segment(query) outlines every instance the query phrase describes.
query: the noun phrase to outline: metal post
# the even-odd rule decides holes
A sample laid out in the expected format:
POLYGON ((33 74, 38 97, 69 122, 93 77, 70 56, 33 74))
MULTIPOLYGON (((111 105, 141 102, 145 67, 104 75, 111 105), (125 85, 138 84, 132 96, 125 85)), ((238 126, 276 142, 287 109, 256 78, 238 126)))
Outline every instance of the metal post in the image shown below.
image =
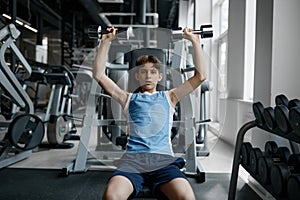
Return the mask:
POLYGON ((250 121, 242 126, 239 131, 237 137, 235 148, 234 157, 231 176, 229 189, 228 200, 235 200, 237 182, 238 176, 239 167, 240 161, 240 154, 241 146, 243 142, 245 133, 250 129, 256 126, 258 126, 257 125, 256 121, 250 121))
POLYGON ((142 24, 146 24, 146 1, 148 0, 139 0, 139 4, 137 12, 137 17, 138 23, 142 24))
MULTIPOLYGON (((17 10, 17 0, 13 0, 11 6, 11 14, 12 12, 11 20, 13 24, 16 24, 17 10)), ((15 70, 16 64, 16 59, 15 55, 11 52, 11 60, 10 58, 11 64, 11 69, 14 73, 15 70)))

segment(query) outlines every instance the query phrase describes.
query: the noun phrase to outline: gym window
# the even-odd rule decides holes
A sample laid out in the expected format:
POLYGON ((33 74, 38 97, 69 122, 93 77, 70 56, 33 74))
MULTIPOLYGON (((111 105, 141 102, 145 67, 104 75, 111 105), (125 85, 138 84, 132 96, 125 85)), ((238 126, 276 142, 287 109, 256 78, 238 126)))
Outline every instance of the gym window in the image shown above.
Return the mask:
POLYGON ((252 0, 254 1, 246 1, 246 5, 245 24, 245 46, 244 44, 245 49, 244 72, 244 90, 243 99, 247 101, 253 101, 254 83, 254 65, 255 57, 254 59, 255 53, 255 34, 256 8, 256 0, 252 0))
POLYGON ((215 4, 217 20, 218 28, 219 35, 216 40, 217 42, 217 51, 218 75, 218 88, 219 98, 222 99, 227 98, 227 40, 228 20, 228 12, 229 0, 220 0, 215 4))
POLYGON ((218 96, 222 99, 227 98, 227 31, 225 35, 224 33, 220 38, 219 36, 218 47, 218 58, 219 74, 218 87, 220 96, 218 96))
MULTIPOLYGON (((227 98, 227 40, 228 20, 229 0, 219 0, 214 2, 216 24, 218 24, 218 31, 219 35, 216 39, 218 72, 218 88, 219 98, 222 99, 227 98)), ((243 99, 247 101, 253 101, 254 79, 254 74, 255 36, 256 7, 256 0, 252 1, 246 1, 245 26, 245 42, 244 46, 245 50, 244 71, 244 80, 243 99)))

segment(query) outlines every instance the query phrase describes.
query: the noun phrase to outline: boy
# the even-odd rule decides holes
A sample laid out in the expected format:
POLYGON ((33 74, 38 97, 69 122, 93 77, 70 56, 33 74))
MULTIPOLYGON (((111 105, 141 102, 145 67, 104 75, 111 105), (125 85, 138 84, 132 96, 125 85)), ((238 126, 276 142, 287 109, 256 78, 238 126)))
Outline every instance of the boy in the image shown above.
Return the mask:
POLYGON ((118 200, 132 198, 136 197, 146 183, 151 184, 152 190, 156 194, 160 192, 169 199, 187 199, 191 200, 195 199, 194 193, 187 179, 180 170, 184 165, 184 160, 181 158, 175 158, 172 150, 172 146, 170 137, 172 125, 172 116, 176 104, 185 96, 189 94, 197 88, 206 78, 205 70, 201 60, 201 53, 200 39, 198 35, 192 33, 192 29, 188 28, 183 29, 183 37, 191 41, 193 46, 195 55, 194 62, 195 68, 194 75, 181 85, 168 91, 157 91, 156 87, 158 83, 162 78, 162 74, 159 70, 160 66, 160 62, 155 56, 149 55, 142 56, 137 60, 136 64, 138 68, 135 74, 135 78, 139 82, 140 86, 139 90, 135 93, 130 93, 121 89, 105 73, 106 56, 110 43, 116 36, 117 29, 113 27, 106 30, 110 33, 102 35, 102 39, 95 60, 93 71, 93 76, 107 93, 121 105, 127 115, 129 126, 129 134, 126 152, 122 157, 118 163, 118 168, 109 180, 107 186, 103 195, 103 199, 116 199, 118 200))

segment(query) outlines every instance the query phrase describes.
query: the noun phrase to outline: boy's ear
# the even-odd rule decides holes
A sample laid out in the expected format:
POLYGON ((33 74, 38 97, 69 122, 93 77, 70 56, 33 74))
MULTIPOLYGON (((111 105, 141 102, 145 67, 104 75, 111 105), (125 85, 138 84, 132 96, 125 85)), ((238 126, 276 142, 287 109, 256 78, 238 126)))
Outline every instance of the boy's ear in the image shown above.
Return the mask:
POLYGON ((163 77, 163 74, 161 73, 159 73, 159 81, 161 81, 163 77))
POLYGON ((139 80, 139 77, 137 72, 133 73, 135 74, 135 79, 138 80, 139 80))

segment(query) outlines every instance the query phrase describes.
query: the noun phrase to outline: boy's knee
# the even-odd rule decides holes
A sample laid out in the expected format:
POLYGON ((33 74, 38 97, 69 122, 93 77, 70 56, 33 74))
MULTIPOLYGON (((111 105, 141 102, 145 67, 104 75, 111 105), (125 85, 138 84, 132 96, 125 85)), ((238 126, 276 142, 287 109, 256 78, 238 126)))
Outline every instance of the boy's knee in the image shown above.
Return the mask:
POLYGON ((121 189, 117 190, 116 188, 108 187, 107 187, 103 194, 102 199, 103 200, 126 200, 128 199, 130 195, 128 191, 122 191, 121 189))
POLYGON ((183 194, 179 194, 176 198, 178 200, 195 200, 195 198, 194 194, 184 193, 183 194))
POLYGON ((119 200, 123 198, 119 198, 121 197, 115 193, 105 193, 102 198, 102 200, 119 200))
POLYGON ((172 194, 173 195, 169 197, 169 199, 180 200, 195 200, 195 196, 193 192, 192 193, 190 192, 177 192, 176 194, 176 192, 172 194))
POLYGON ((105 191, 107 192, 104 192, 102 199, 103 200, 119 200, 124 199, 124 195, 123 197, 119 194, 116 192, 111 192, 105 191))

